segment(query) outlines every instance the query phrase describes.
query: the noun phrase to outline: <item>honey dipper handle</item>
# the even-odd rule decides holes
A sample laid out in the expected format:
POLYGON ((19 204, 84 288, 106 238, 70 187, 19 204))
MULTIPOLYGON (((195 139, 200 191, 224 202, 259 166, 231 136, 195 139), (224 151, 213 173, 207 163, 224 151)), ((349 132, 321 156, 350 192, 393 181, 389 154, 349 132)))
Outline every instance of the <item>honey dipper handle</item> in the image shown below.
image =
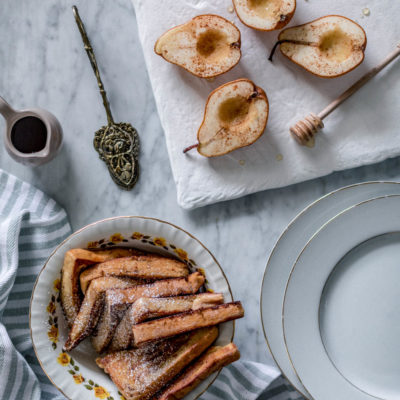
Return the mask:
POLYGON ((395 50, 386 57, 380 64, 373 68, 362 77, 356 82, 348 89, 344 92, 335 100, 319 113, 318 116, 321 120, 327 116, 346 100, 352 95, 356 92, 370 80, 384 68, 400 55, 400 44, 398 44, 395 50))

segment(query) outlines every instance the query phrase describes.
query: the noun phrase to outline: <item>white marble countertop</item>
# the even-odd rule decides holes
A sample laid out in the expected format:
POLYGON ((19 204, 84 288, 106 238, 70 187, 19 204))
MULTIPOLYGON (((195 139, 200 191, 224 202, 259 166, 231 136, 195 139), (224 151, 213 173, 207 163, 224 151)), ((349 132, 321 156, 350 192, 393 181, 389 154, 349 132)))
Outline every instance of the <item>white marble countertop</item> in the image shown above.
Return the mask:
MULTIPOLYGON (((35 169, 22 166, 10 159, 3 146, 0 146, 0 167, 35 185, 50 195, 67 210, 74 230, 96 220, 117 215, 141 215, 161 218, 177 224, 195 235, 213 252, 225 270, 234 292, 235 298, 242 300, 246 310, 246 318, 237 324, 235 341, 240 348, 243 358, 256 361, 270 360, 262 331, 259 310, 259 297, 262 278, 268 255, 281 232, 291 219, 303 208, 318 197, 341 186, 368 180, 400 180, 400 158, 375 165, 333 174, 327 177, 282 189, 263 192, 240 199, 187 212, 178 207, 163 134, 155 107, 138 37, 134 11, 130 0, 97 1, 3 0, 0 28, 0 94, 17 109, 35 106, 47 108, 59 118, 64 130, 64 145, 60 154, 51 163, 35 169), (92 147, 93 134, 106 121, 95 79, 82 45, 71 10, 75 2, 78 6, 95 50, 116 121, 130 121, 138 130, 141 137, 141 178, 133 191, 122 192, 111 180, 103 164, 92 147)), ((0 117, 0 131, 4 133, 4 122, 0 117)))

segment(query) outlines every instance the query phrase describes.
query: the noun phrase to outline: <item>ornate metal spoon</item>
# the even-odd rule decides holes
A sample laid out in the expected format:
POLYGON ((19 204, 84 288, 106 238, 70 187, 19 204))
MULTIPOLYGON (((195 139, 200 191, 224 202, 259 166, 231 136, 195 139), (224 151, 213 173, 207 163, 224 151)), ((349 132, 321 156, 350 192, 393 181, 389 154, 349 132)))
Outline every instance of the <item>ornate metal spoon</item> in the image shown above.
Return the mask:
POLYGON ((100 75, 94 52, 88 37, 76 6, 72 6, 73 13, 81 35, 87 54, 96 77, 107 116, 108 124, 100 128, 95 134, 93 144, 100 157, 107 165, 111 176, 115 183, 124 189, 129 190, 133 188, 138 179, 139 171, 138 159, 139 149, 139 138, 136 130, 130 123, 115 123, 113 119, 108 99, 100 75))

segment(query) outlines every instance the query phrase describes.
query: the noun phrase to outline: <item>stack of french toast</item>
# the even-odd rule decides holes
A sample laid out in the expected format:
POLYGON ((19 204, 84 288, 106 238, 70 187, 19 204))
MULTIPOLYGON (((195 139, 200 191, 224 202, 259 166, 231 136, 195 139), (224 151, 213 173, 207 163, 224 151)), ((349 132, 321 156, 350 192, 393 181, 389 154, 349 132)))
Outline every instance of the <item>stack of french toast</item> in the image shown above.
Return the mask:
POLYGON ((111 378, 126 400, 164 400, 181 399, 211 374, 239 358, 241 354, 233 343, 221 347, 213 345, 218 336, 218 324, 245 316, 240 302, 224 303, 223 294, 205 291, 205 276, 199 271, 191 272, 185 262, 153 253, 147 253, 129 248, 112 248, 103 250, 71 249, 65 254, 61 283, 61 302, 69 329, 69 335, 64 347, 65 352, 71 350, 90 335, 93 347, 101 356, 95 361, 111 378))

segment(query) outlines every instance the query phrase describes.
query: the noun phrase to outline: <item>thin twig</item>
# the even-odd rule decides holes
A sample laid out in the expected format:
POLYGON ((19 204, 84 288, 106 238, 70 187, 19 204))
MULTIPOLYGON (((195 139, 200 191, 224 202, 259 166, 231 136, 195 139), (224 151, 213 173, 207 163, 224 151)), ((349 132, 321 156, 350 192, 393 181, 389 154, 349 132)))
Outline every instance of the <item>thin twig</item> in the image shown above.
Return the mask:
POLYGON ((199 145, 198 143, 187 147, 183 150, 183 153, 185 153, 193 149, 198 147, 199 145))

